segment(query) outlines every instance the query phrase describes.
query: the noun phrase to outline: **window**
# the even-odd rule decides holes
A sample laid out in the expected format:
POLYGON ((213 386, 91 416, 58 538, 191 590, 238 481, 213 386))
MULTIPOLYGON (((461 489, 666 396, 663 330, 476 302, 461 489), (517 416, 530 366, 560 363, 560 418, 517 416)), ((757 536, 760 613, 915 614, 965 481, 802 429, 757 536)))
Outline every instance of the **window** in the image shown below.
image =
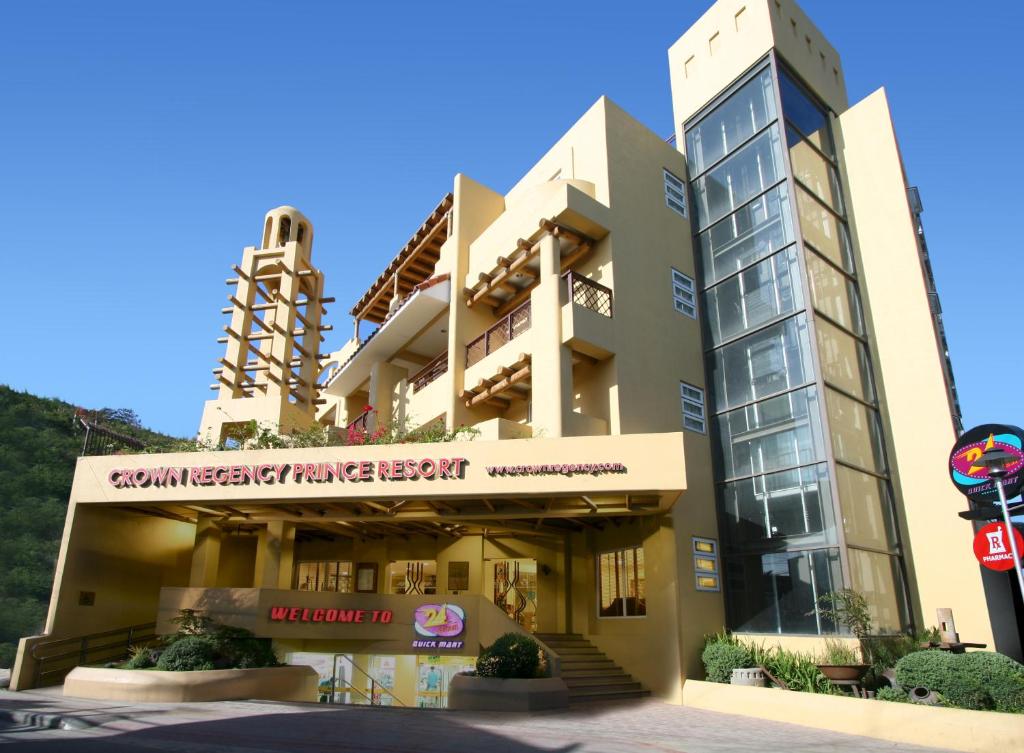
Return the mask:
POLYGON ((727 557, 725 568, 727 583, 726 596, 729 621, 737 632, 816 634, 837 632, 834 623, 815 614, 814 608, 819 596, 843 586, 839 553, 836 548, 799 552, 779 552, 727 557))
POLYGON ((774 93, 769 69, 765 69, 688 131, 686 137, 686 152, 691 176, 698 175, 732 152, 775 119, 774 93))
POLYGON ((692 537, 693 556, 695 576, 695 584, 696 590, 717 592, 721 590, 719 571, 718 544, 716 540, 706 538, 692 537))
POLYGON ((781 141, 777 126, 772 126, 693 182, 696 218, 702 230, 727 215, 784 179, 785 173, 781 141))
POLYGON ((705 406, 704 391, 681 381, 680 386, 680 393, 682 405, 683 424, 686 429, 705 434, 705 406))
POLYGON ((704 320, 711 343, 716 345, 803 307, 796 249, 791 248, 754 265, 707 290, 704 301, 704 320))
POLYGON ((664 181, 666 205, 685 219, 687 216, 686 195, 685 186, 682 180, 667 170, 664 170, 664 181))
POLYGON ((347 593, 352 593, 352 562, 342 561, 308 561, 297 563, 295 567, 296 577, 296 589, 306 591, 325 591, 347 593))
POLYGON ((696 319, 697 314, 695 288, 695 284, 693 279, 673 268, 671 271, 672 275, 673 303, 675 309, 689 317, 696 319))
POLYGON ((598 562, 599 617, 634 617, 646 615, 644 562, 643 550, 641 546, 637 546, 599 554, 598 562))

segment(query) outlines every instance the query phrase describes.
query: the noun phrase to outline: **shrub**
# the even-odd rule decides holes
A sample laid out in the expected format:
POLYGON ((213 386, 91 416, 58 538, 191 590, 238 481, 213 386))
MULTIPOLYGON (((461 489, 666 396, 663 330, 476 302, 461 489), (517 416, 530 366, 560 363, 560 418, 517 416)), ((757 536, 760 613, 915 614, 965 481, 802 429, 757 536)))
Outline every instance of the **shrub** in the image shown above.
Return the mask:
POLYGON ((489 647, 483 650, 478 659, 476 665, 477 675, 484 677, 511 678, 532 678, 537 676, 541 651, 536 641, 525 635, 510 632, 501 636, 489 647))
POLYGON ((143 646, 132 646, 130 649, 130 657, 124 666, 128 669, 147 669, 155 666, 159 658, 159 651, 143 646))
POLYGON ((875 699, 894 702, 907 703, 911 702, 907 693, 888 686, 879 688, 876 692, 875 699))
POLYGON ((818 661, 814 656, 775 647, 770 649, 758 648, 754 650, 755 663, 766 668, 775 678, 785 683, 788 688, 794 691, 827 694, 835 694, 839 692, 817 668, 818 661))
POLYGON ((905 656, 921 650, 921 644, 940 639, 938 628, 933 627, 916 633, 912 635, 906 634, 881 637, 871 637, 861 640, 865 657, 870 658, 873 672, 876 676, 881 676, 885 670, 894 668, 899 660, 905 656))
POLYGON ((213 669, 217 653, 216 644, 208 637, 195 635, 183 637, 173 643, 163 651, 157 663, 157 669, 168 671, 189 671, 213 669))
POLYGON ((826 639, 825 644, 825 650, 820 659, 819 664, 838 665, 855 665, 860 664, 860 657, 855 649, 845 643, 831 639, 826 639))
POLYGON ((1024 713, 1024 666, 1007 656, 994 652, 978 652, 966 653, 956 657, 960 669, 986 690, 996 711, 1024 713))
POLYGON ((939 693, 945 700, 956 707, 968 709, 989 709, 994 707, 992 700, 985 688, 975 674, 967 670, 967 666, 961 661, 968 655, 957 655, 937 650, 926 650, 909 654, 898 661, 896 665, 896 679, 900 686, 908 691, 912 688, 920 686, 939 693))
POLYGON ((707 678, 710 682, 729 683, 734 669, 750 667, 754 664, 750 649, 732 640, 723 640, 711 639, 706 645, 702 654, 702 659, 705 666, 707 678))
POLYGON ((222 625, 218 625, 207 635, 214 644, 217 652, 216 666, 226 668, 255 668, 277 666, 279 663, 273 651, 270 639, 258 638, 248 629, 222 625))

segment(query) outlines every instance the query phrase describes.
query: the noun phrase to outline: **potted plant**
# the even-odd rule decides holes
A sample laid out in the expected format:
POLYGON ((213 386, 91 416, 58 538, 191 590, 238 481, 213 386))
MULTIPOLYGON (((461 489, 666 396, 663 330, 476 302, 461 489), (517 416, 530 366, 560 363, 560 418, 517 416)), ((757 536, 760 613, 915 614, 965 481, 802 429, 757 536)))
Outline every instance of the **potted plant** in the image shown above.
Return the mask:
POLYGON ((871 666, 862 662, 858 653, 853 647, 838 641, 827 639, 823 656, 819 657, 822 661, 817 664, 818 670, 831 681, 845 681, 860 682, 871 666))
POLYGON ((870 647, 866 641, 872 631, 872 622, 866 599, 862 594, 851 589, 840 589, 820 596, 812 613, 816 613, 821 618, 830 620, 838 626, 846 627, 858 640, 863 659, 853 647, 834 640, 826 640, 824 661, 818 665, 819 671, 832 681, 860 682, 871 667, 870 647))

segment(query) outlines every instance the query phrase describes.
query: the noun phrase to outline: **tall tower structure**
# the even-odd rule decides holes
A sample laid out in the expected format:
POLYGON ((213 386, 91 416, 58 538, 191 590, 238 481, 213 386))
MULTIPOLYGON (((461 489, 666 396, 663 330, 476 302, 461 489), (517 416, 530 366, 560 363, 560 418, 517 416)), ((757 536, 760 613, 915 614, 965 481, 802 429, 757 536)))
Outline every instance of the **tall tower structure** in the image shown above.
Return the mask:
POLYGON ((677 140, 688 165, 708 379, 718 507, 724 547, 728 627, 742 632, 814 635, 834 629, 812 611, 817 598, 830 591, 851 587, 867 597, 876 628, 886 632, 931 624, 950 593, 958 593, 958 618, 983 642, 992 636, 978 570, 969 552, 970 525, 955 518, 964 503, 945 478, 946 458, 959 424, 951 377, 930 301, 934 297, 884 90, 849 105, 839 55, 793 0, 719 0, 668 50, 677 140))
POLYGON ((218 342, 226 344, 225 354, 213 372, 218 381, 210 387, 219 393, 205 404, 198 437, 214 444, 240 437, 254 420, 259 427, 286 434, 313 426, 318 405, 319 345, 324 339, 322 332, 331 328, 320 324, 328 299, 323 298, 323 273, 312 265, 313 226, 295 207, 281 206, 266 213, 260 247, 245 247, 241 263, 233 267, 236 276, 225 281, 234 291, 228 295, 229 305, 221 310, 231 318, 218 342))

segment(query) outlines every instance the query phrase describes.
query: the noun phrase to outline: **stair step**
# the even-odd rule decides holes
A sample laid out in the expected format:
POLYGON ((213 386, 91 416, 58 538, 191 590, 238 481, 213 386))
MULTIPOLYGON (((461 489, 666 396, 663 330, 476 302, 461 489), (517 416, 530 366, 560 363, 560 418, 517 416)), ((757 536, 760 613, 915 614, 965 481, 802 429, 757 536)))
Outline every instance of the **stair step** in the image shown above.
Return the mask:
POLYGON ((604 677, 592 678, 575 678, 565 681, 570 691, 570 696, 577 694, 585 694, 595 690, 604 689, 631 690, 639 690, 643 688, 639 683, 626 674, 620 678, 609 679, 604 677))
POLYGON ((612 689, 607 691, 593 691, 585 694, 575 695, 570 692, 570 703, 580 703, 604 701, 617 700, 638 699, 650 696, 650 691, 646 690, 625 690, 621 691, 612 689))
POLYGON ((582 644, 578 646, 558 646, 560 647, 550 646, 561 656, 597 655, 602 657, 606 656, 600 650, 593 646, 588 644, 582 644))
POLYGON ((603 677, 611 675, 623 675, 628 676, 624 671, 617 667, 597 667, 599 668, 577 669, 578 668, 567 669, 563 668, 561 672, 563 679, 590 677, 603 677))
POLYGON ((602 660, 590 660, 586 661, 580 660, 571 660, 567 661, 563 660, 561 666, 564 671, 583 670, 604 670, 605 672, 614 671, 622 671, 622 669, 616 665, 610 660, 604 659, 602 660))
POLYGON ((561 639, 584 640, 582 634, 570 633, 533 633, 536 637, 546 642, 549 639, 561 639))

